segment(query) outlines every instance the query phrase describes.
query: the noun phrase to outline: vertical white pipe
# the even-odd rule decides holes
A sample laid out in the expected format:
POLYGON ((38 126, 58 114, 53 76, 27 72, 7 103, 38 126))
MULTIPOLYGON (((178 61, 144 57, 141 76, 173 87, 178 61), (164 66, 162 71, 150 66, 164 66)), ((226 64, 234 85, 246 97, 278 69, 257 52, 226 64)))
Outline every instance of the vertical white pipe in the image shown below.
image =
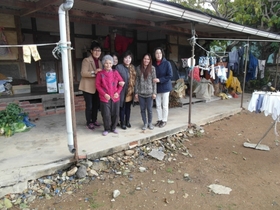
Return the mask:
POLYGON ((61 51, 62 67, 63 77, 64 87, 64 91, 66 119, 67 136, 68 144, 69 151, 72 153, 76 153, 75 152, 73 137, 73 133, 71 109, 70 85, 69 78, 68 54, 67 49, 67 44, 66 23, 66 15, 65 11, 67 11, 71 9, 73 5, 74 1, 75 0, 67 0, 66 2, 60 5, 59 10, 59 18, 60 40, 60 45, 61 51))

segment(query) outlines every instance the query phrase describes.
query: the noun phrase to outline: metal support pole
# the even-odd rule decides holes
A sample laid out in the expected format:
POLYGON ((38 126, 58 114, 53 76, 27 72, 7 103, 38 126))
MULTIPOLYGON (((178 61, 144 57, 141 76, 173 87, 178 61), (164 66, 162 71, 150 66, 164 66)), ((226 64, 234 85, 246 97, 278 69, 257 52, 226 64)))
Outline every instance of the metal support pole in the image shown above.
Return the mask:
POLYGON ((248 59, 249 45, 249 39, 248 37, 247 43, 246 54, 245 65, 244 74, 243 85, 242 89, 241 102, 241 108, 243 108, 243 99, 245 88, 246 77, 247 71, 247 63, 248 59))
MULTIPOLYGON (((191 39, 192 51, 191 66, 193 69, 194 65, 194 59, 195 45, 196 41, 195 36, 195 25, 193 22, 191 26, 192 28, 192 37, 191 39)), ((189 111, 188 122, 188 126, 191 127, 191 115, 192 99, 192 93, 193 89, 192 91, 193 81, 193 70, 192 68, 191 76, 190 87, 189 104, 189 111)))

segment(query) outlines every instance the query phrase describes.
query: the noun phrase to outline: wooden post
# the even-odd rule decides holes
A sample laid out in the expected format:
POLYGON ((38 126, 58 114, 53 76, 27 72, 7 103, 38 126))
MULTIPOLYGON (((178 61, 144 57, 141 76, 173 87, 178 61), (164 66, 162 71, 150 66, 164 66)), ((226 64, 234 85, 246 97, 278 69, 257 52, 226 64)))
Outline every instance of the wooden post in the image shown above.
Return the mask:
POLYGON ((276 57, 276 64, 277 64, 276 68, 276 72, 275 79, 274 88, 276 88, 277 84, 277 80, 278 68, 279 64, 278 63, 280 53, 280 49, 279 47, 279 52, 276 57))
POLYGON ((247 46, 246 52, 245 67, 244 72, 243 85, 242 89, 241 102, 241 108, 243 108, 243 97, 245 89, 246 76, 247 72, 247 63, 248 59, 249 45, 249 39, 248 37, 247 46))

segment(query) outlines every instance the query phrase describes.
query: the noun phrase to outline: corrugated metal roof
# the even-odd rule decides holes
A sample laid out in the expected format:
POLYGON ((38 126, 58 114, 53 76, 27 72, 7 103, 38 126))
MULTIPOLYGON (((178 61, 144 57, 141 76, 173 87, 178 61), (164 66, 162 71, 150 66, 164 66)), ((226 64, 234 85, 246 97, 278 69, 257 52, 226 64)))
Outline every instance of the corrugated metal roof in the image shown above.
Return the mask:
MULTIPOLYGON (((145 31, 153 31, 158 32, 159 30, 167 34, 185 34, 189 36, 191 35, 191 23, 195 23, 196 34, 200 37, 211 38, 230 38, 247 39, 248 37, 251 39, 276 39, 280 40, 280 35, 248 27, 210 15, 194 10, 185 8, 180 5, 168 2, 155 0, 131 0, 132 6, 125 5, 121 3, 113 2, 116 0, 75 0, 73 7, 69 12, 69 17, 72 22, 85 22, 95 24, 113 26, 117 28, 126 28, 145 31), (146 9, 137 6, 137 2, 150 4, 150 7, 146 9), (166 7, 171 8, 170 13, 166 12, 156 11, 155 7, 159 7, 161 11, 166 7), (178 13, 182 12, 181 17, 175 14, 177 10, 178 13)), ((58 19, 58 8, 64 2, 61 0, 22 0, 15 4, 11 1, 7 0, 1 0, 0 13, 14 14, 15 15, 55 19, 58 19)))

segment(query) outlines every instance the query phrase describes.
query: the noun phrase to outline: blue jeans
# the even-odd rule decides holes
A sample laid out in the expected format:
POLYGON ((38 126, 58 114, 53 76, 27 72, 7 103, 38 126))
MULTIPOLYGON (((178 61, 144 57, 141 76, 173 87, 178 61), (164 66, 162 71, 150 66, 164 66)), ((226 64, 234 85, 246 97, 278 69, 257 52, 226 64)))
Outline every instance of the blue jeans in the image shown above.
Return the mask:
POLYGON ((152 111, 153 101, 152 97, 143 97, 139 96, 139 102, 140 108, 142 119, 144 124, 147 124, 147 115, 148 117, 148 123, 152 123, 152 111), (147 110, 147 114, 146 116, 146 112, 147 110))

